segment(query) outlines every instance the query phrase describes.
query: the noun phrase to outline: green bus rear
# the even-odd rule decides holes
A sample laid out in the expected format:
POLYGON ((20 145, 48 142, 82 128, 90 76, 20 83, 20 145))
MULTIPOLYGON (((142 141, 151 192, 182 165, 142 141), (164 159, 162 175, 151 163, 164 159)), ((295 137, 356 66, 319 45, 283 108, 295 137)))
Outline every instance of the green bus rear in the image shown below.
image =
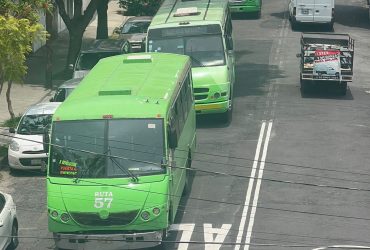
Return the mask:
POLYGON ((261 12, 262 4, 262 0, 229 0, 231 12, 242 13, 258 13, 260 16, 261 12))
POLYGON ((197 114, 222 113, 228 121, 232 111, 232 102, 234 79, 234 57, 231 19, 227 1, 223 0, 173 1, 175 0, 165 0, 153 19, 148 31, 146 50, 149 52, 162 52, 188 55, 191 59, 194 85, 195 105, 197 114))
POLYGON ((188 182, 188 170, 195 147, 196 135, 195 115, 190 62, 189 56, 156 53, 148 54, 122 55, 103 59, 99 62, 54 114, 51 134, 47 180, 48 230, 53 232, 57 247, 65 249, 131 249, 151 247, 160 244, 175 217, 182 193, 188 182))

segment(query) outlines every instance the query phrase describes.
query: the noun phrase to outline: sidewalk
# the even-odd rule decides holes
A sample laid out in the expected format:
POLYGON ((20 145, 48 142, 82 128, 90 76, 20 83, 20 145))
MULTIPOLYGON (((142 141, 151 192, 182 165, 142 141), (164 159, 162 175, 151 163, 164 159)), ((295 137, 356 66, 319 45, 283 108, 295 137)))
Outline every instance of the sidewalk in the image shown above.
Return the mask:
MULTIPOLYGON (((66 59, 68 51, 69 37, 68 30, 59 33, 58 38, 51 41, 51 46, 53 53, 52 59, 53 77, 53 89, 45 88, 46 51, 44 47, 40 49, 29 57, 27 64, 29 68, 28 73, 23 84, 13 84, 11 91, 11 97, 13 109, 16 115, 23 114, 28 107, 39 102, 48 101, 53 94, 53 90, 63 82, 69 79, 64 79, 61 73, 64 69, 66 64, 66 59)), ((114 28, 120 25, 126 18, 121 13, 117 0, 113 0, 109 2, 108 9, 108 36, 112 33, 114 28)), ((90 43, 96 38, 97 19, 96 16, 86 29, 83 39, 83 45, 90 43)), ((6 83, 0 96, 0 124, 10 118, 7 107, 6 97, 5 96, 7 86, 6 83)), ((0 145, 6 143, 7 139, 0 135, 0 145)), ((8 129, 2 128, 0 132, 2 133, 8 129)))

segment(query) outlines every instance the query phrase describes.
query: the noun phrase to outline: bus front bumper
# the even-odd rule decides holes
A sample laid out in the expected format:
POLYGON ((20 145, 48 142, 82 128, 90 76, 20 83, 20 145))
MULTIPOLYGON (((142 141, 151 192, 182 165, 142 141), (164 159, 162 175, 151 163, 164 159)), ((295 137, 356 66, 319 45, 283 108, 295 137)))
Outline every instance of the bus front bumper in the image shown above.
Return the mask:
POLYGON ((225 113, 230 107, 230 101, 222 101, 224 102, 206 103, 196 103, 195 106, 196 114, 206 114, 225 113))
POLYGON ((153 231, 151 232, 138 233, 122 234, 79 234, 57 233, 53 233, 54 237, 55 243, 58 248, 65 249, 87 249, 85 250, 92 249, 117 250, 122 249, 135 249, 155 247, 155 246, 160 245, 163 237, 163 231, 153 231))

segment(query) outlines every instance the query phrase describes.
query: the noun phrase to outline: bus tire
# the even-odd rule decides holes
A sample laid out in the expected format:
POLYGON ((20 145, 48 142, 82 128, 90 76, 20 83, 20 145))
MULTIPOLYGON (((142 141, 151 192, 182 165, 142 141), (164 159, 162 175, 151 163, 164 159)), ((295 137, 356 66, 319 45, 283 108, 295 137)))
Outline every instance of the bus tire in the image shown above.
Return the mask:
POLYGON ((330 22, 328 25, 328 31, 334 31, 334 22, 330 22))
POLYGON ((191 168, 191 164, 192 162, 190 153, 189 152, 188 157, 185 172, 186 174, 185 183, 183 191, 182 196, 186 196, 190 193, 191 189, 190 184, 191 170, 187 169, 190 168, 191 168))

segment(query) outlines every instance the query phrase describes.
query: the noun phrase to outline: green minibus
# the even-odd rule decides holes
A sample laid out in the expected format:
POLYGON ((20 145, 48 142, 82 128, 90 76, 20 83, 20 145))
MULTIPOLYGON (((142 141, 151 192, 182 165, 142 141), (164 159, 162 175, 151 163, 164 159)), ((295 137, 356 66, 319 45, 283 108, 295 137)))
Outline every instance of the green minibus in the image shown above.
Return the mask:
POLYGON ((54 114, 51 128, 47 178, 48 229, 53 233, 57 247, 64 249, 131 249, 152 247, 160 244, 175 217, 183 191, 189 189, 189 170, 196 143, 196 119, 192 89, 191 63, 188 56, 162 53, 121 55, 102 59, 83 80, 54 114))
POLYGON ((226 0, 200 0, 192 1, 170 0, 165 0, 154 17, 148 31, 146 46, 147 52, 160 52, 182 54, 188 55, 191 59, 194 85, 195 109, 197 114, 221 113, 226 121, 230 121, 232 110, 232 103, 234 79, 234 55, 232 33, 232 25, 228 3, 226 0))
POLYGON ((231 12, 234 13, 257 13, 258 17, 262 16, 261 15, 262 4, 262 0, 229 0, 231 12))

